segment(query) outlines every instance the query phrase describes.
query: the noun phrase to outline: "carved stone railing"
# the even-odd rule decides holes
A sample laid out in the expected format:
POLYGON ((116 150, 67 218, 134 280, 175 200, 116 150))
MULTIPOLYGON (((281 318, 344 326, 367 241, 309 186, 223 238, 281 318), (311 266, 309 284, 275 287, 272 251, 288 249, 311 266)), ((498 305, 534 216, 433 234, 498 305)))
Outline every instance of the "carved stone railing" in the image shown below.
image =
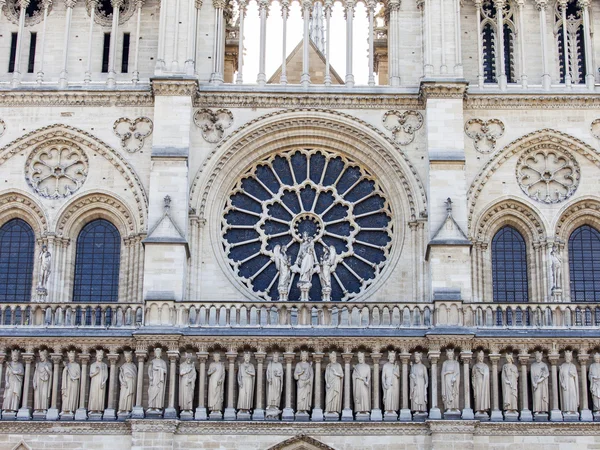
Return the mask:
POLYGON ((139 304, 111 303, 96 304, 80 303, 11 303, 9 304, 0 304, 0 328, 15 327, 89 327, 112 328, 138 328, 143 322, 143 307, 139 304))

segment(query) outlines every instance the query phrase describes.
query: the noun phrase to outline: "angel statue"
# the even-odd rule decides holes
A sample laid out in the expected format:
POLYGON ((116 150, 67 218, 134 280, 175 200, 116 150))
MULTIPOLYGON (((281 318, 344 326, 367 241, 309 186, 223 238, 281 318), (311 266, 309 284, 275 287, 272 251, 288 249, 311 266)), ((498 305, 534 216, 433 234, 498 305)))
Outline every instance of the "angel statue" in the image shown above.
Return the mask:
POLYGON ((335 246, 331 245, 328 247, 324 247, 324 251, 320 261, 319 270, 319 276, 321 284, 322 294, 322 301, 331 301, 331 277, 339 261, 336 252, 335 246))
POLYGON ((275 263, 275 266, 279 273, 278 287, 279 301, 287 301, 292 277, 291 260, 290 256, 287 253, 287 246, 282 246, 278 244, 274 248, 274 254, 273 259, 275 263))
POLYGON ((300 300, 305 301, 309 300, 308 296, 310 289, 312 286, 312 277, 314 273, 319 271, 313 238, 306 232, 304 232, 302 238, 296 262, 292 270, 299 272, 299 278, 298 287, 301 292, 301 296, 300 300))

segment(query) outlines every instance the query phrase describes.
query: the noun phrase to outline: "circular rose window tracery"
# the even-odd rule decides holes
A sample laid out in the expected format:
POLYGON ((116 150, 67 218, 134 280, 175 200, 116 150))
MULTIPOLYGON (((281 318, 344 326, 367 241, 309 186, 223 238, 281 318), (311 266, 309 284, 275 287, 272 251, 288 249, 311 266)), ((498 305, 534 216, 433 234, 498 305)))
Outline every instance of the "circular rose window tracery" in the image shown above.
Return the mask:
POLYGON ((266 300, 349 300, 363 293, 380 274, 389 257, 393 233, 390 206, 382 189, 371 174, 347 157, 320 149, 302 149, 283 152, 263 159, 246 172, 236 184, 226 203, 221 228, 224 250, 230 265, 238 278, 259 297, 266 300))

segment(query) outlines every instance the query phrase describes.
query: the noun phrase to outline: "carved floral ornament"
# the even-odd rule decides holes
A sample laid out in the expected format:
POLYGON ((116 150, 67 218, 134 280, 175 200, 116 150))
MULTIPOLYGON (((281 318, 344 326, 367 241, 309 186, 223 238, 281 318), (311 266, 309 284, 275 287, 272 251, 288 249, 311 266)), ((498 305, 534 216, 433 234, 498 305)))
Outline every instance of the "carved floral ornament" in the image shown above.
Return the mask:
POLYGON ((580 177, 580 168, 575 158, 570 154, 554 148, 546 147, 532 149, 522 154, 517 163, 516 169, 517 181, 523 192, 532 199, 548 204, 561 202, 573 195, 578 186, 580 177))
POLYGON ((401 145, 407 145, 414 141, 416 131, 417 131, 423 126, 423 116, 417 111, 411 110, 402 112, 397 110, 389 110, 384 115, 382 121, 385 128, 391 131, 395 142, 401 145))
POLYGON ((121 148, 131 153, 135 153, 143 147, 145 138, 151 134, 153 130, 153 123, 148 117, 140 117, 133 120, 123 117, 116 120, 113 126, 113 132, 121 139, 121 148))
POLYGON ((474 146, 477 151, 481 153, 489 153, 495 150, 497 141, 497 139, 504 135, 505 127, 503 122, 498 119, 483 120, 479 119, 471 119, 465 123, 465 134, 474 141, 474 146))
POLYGON ((64 198, 69 196, 78 190, 86 179, 89 167, 89 161, 83 149, 74 143, 60 139, 55 139, 41 144, 31 152, 26 162, 25 169, 26 180, 32 189, 39 195, 45 198, 53 199, 64 198))
POLYGON ((201 129, 203 138, 210 143, 215 143, 221 140, 225 132, 233 123, 233 114, 228 109, 219 109, 215 111, 208 109, 202 109, 195 112, 193 119, 195 124, 201 129))

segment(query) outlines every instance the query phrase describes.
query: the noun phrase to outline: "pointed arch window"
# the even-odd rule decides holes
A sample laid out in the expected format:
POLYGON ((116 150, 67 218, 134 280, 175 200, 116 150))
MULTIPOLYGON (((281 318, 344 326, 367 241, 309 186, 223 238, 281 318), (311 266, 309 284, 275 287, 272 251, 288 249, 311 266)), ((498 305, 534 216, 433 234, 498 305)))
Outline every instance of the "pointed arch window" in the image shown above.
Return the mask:
POLYGON ((527 258, 525 241, 520 233, 514 228, 510 226, 504 226, 495 235, 492 241, 492 265, 493 297, 494 301, 503 302, 528 302, 528 294, 527 258))
POLYGON ((0 301, 11 302, 19 302, 30 301, 32 288, 32 277, 33 273, 35 240, 34 233, 30 225, 23 220, 17 218, 6 222, 0 229, 0 301))
POLYGON ((595 302, 600 301, 600 232, 594 228, 588 225, 584 225, 574 230, 570 236, 568 245, 571 300, 575 302, 595 302))
POLYGON ((73 299, 75 301, 100 303, 98 302, 114 302, 118 300, 119 271, 120 263, 121 237, 116 227, 108 221, 103 219, 97 219, 84 226, 77 239, 73 299))
POLYGON ((512 4, 508 1, 502 1, 484 0, 481 5, 481 35, 483 54, 483 74, 485 83, 497 83, 500 75, 505 73, 508 84, 515 82, 515 73, 514 54, 516 29, 514 22, 514 15, 512 4), (502 33, 498 33, 499 21, 499 10, 500 6, 502 9, 502 33), (503 71, 499 70, 503 62, 504 67, 503 71), (502 53, 503 58, 499 57, 502 53))
POLYGON ((557 44, 561 83, 585 84, 585 74, 586 60, 583 15, 582 10, 577 0, 570 0, 565 2, 557 1, 555 5, 555 23, 554 32, 557 44))

